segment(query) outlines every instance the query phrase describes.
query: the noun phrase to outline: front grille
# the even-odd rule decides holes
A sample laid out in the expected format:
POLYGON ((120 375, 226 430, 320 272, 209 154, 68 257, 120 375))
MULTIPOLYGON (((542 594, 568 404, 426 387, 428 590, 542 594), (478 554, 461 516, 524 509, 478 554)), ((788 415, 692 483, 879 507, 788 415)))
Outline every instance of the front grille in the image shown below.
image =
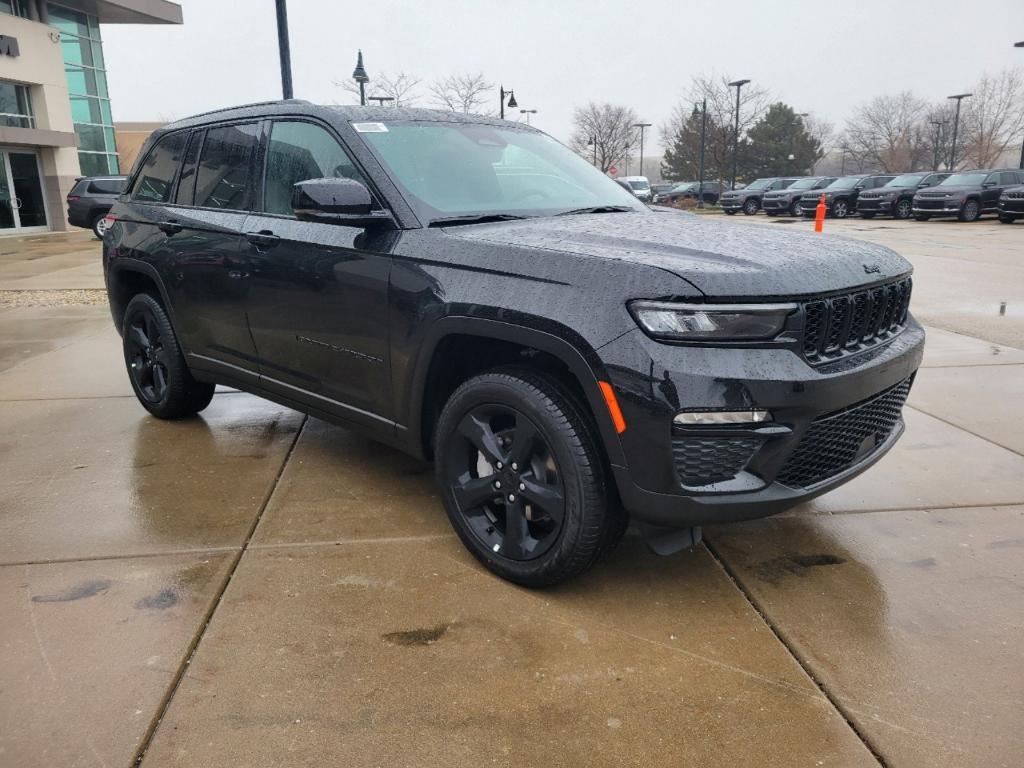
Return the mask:
POLYGON ((807 198, 801 198, 800 203, 801 208, 805 210, 811 210, 816 208, 820 200, 820 195, 819 197, 807 198))
POLYGON ((926 199, 924 198, 917 198, 914 202, 914 207, 918 209, 929 210, 943 210, 945 203, 943 198, 926 199))
POLYGON ((761 443, 759 439, 719 437, 692 437, 672 436, 672 451, 677 474, 684 486, 699 486, 733 479, 739 472, 743 470, 761 443))
POLYGON ((910 277, 906 279, 864 291, 803 303, 805 326, 803 348, 805 358, 812 363, 828 362, 873 346, 897 334, 905 324, 910 300, 912 284, 910 277))
POLYGON ((778 482, 791 487, 805 488, 826 480, 868 458, 889 437, 900 420, 901 411, 909 392, 911 380, 907 380, 865 401, 815 419, 788 460, 777 478, 778 482))
POLYGON ((1008 191, 1004 193, 1005 197, 1009 199, 1024 199, 1024 191, 1008 191))
POLYGON ((875 197, 866 197, 862 195, 858 198, 857 205, 858 210, 873 210, 881 208, 881 198, 875 197))

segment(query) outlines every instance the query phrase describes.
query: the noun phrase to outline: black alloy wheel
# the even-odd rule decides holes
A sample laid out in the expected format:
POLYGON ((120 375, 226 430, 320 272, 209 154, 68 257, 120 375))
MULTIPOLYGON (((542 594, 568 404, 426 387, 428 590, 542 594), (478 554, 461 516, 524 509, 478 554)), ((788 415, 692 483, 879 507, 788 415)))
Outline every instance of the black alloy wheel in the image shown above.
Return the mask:
POLYGON ((153 296, 143 293, 133 297, 126 307, 122 327, 123 352, 133 390, 141 404, 153 415, 165 419, 177 419, 193 415, 204 409, 212 399, 215 388, 214 384, 195 381, 188 369, 177 339, 164 308, 153 296))
POLYGON ((106 219, 106 214, 99 214, 93 219, 92 228, 95 236, 102 241, 104 237, 107 228, 106 219))
POLYGON ((743 207, 743 213, 749 216, 754 215, 758 212, 759 208, 757 200, 752 198, 750 198, 744 202, 743 207))
POLYGON ((796 217, 803 216, 799 197, 792 201, 789 207, 789 212, 791 216, 796 217))
POLYGON ((899 200, 895 208, 894 216, 897 219, 905 220, 910 218, 912 214, 912 201, 905 198, 900 200, 899 200))
POLYGON ((603 556, 624 534, 626 518, 611 497, 594 425, 559 381, 533 369, 505 368, 478 375, 461 384, 444 406, 435 434, 435 471, 449 521, 471 553, 495 574, 528 587, 552 585, 584 571, 603 556))
POLYGON ((978 201, 973 199, 968 199, 962 206, 958 217, 960 221, 967 222, 972 222, 978 219, 980 214, 980 209, 978 201))

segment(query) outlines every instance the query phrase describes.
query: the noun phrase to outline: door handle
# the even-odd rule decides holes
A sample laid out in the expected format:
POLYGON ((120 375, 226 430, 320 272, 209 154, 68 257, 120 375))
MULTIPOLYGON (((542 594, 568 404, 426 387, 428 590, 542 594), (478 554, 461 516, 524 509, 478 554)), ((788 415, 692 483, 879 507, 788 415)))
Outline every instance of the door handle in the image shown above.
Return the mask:
POLYGON ((276 235, 270 230, 260 230, 262 231, 245 234, 246 238, 257 250, 270 248, 276 246, 280 241, 280 237, 276 235))
POLYGON ((157 227, 163 232, 168 235, 173 235, 180 232, 182 229, 182 225, 175 221, 165 221, 158 223, 157 227))

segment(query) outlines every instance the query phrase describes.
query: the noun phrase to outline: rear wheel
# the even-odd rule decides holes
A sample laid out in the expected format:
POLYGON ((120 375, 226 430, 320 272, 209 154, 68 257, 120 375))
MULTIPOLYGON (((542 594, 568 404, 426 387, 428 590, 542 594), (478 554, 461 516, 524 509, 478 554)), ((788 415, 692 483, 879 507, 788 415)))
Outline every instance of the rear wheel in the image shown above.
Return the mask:
POLYGON ((98 214, 93 220, 91 228, 98 239, 103 240, 106 229, 106 222, 105 220, 106 214, 98 214))
POLYGON ((846 218, 849 214, 850 210, 848 202, 844 199, 837 199, 832 204, 830 211, 833 218, 840 219, 846 218))
POLYGON ((978 219, 980 212, 979 202, 973 199, 968 199, 962 206, 958 215, 958 219, 963 222, 972 222, 978 219))
POLYGON ((903 199, 898 201, 894 210, 894 217, 897 219, 908 219, 912 214, 912 201, 908 199, 903 199))
POLYGON ((560 383, 544 374, 509 367, 473 377, 458 388, 445 405, 439 420, 435 440, 436 475, 450 522, 469 551, 491 571, 508 580, 530 587, 550 586, 583 572, 604 555, 624 532, 623 513, 609 496, 608 482, 593 425, 560 383))
POLYGON ((209 405, 214 393, 214 385, 195 381, 189 371, 169 319, 162 306, 153 296, 143 293, 133 297, 126 307, 122 330, 124 357, 133 389, 140 403, 151 413, 161 419, 176 419, 194 415, 209 405))
POLYGON ((759 209, 759 205, 756 199, 749 199, 743 203, 743 213, 748 216, 755 215, 759 209))

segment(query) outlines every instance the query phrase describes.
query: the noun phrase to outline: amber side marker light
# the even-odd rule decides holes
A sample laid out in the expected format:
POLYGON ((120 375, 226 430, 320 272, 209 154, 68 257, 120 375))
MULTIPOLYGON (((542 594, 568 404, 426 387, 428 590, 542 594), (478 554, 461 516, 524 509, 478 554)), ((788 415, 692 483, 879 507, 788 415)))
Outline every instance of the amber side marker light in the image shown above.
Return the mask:
POLYGON ((599 381, 598 383, 603 395, 607 407, 617 433, 622 434, 626 429, 626 424, 613 389, 610 383, 603 381, 599 381))

